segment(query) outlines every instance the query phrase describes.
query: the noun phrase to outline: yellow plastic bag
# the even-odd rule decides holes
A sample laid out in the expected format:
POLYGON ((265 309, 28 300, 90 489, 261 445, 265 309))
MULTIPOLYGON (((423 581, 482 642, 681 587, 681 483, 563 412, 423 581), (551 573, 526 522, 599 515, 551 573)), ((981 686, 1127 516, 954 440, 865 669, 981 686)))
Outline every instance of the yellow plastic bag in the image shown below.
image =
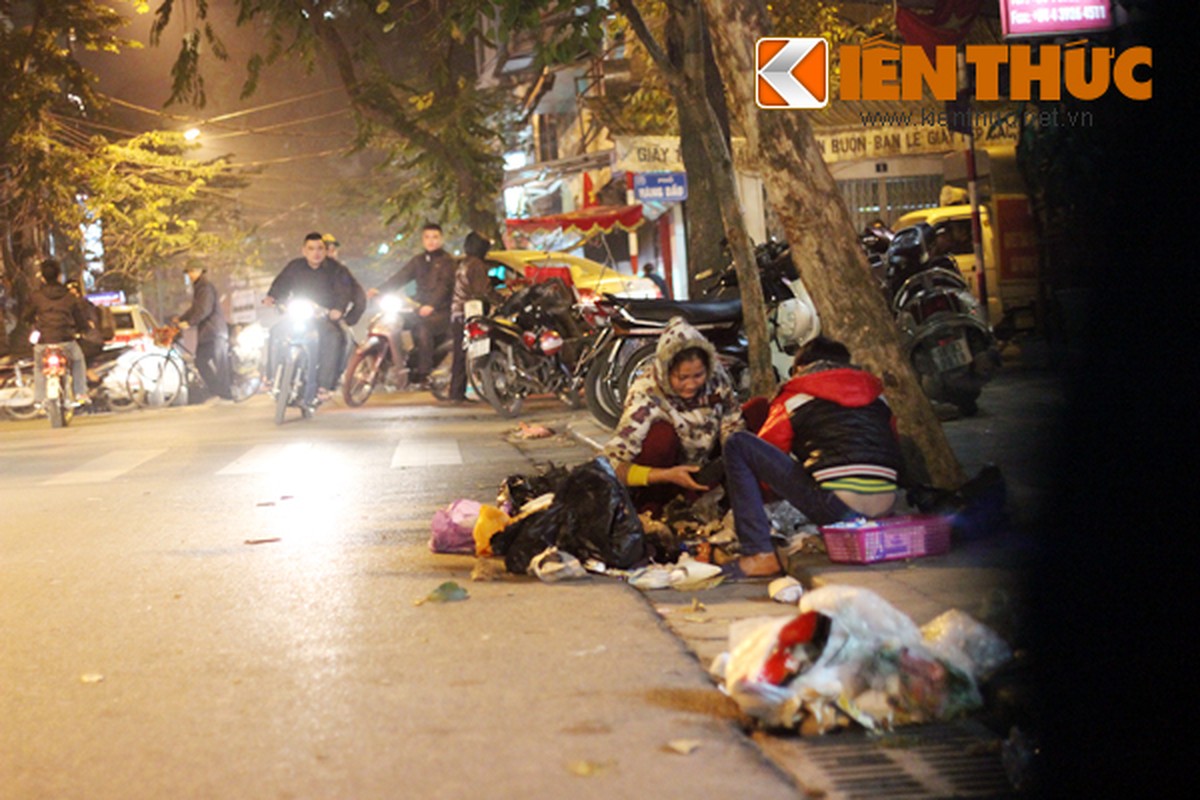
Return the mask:
POLYGON ((475 551, 477 556, 493 556, 490 541, 492 536, 507 526, 511 520, 509 516, 499 508, 485 504, 481 506, 479 515, 473 530, 473 536, 475 543, 475 551))

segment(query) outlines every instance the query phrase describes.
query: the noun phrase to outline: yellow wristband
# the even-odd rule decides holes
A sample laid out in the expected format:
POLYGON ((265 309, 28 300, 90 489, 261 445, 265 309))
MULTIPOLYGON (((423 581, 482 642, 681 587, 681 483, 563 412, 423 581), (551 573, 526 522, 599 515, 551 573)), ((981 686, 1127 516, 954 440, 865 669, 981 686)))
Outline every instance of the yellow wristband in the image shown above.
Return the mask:
POLYGON ((628 469, 626 479, 627 486, 648 486, 651 467, 631 464, 628 469))

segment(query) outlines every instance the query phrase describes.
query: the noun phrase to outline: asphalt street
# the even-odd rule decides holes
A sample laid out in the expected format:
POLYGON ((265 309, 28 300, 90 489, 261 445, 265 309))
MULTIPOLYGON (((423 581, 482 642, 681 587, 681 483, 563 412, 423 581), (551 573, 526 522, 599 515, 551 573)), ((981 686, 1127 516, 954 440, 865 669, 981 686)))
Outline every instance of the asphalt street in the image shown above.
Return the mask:
MULTIPOLYGON (((503 478, 534 465, 505 435, 515 427, 485 407, 439 408, 411 396, 375 399, 363 409, 326 408, 312 421, 275 426, 265 396, 237 406, 203 406, 78 417, 68 429, 52 430, 45 420, 0 425, 0 707, 0 798, 613 797, 795 797, 795 786, 760 755, 739 727, 736 712, 638 592, 614 580, 550 586, 528 579, 472 582, 470 557, 433 556, 427 547, 432 512, 459 496, 492 499, 503 478), (451 578, 469 591, 465 602, 416 603, 451 578)), ((547 399, 524 418, 561 420, 564 408, 547 399)))

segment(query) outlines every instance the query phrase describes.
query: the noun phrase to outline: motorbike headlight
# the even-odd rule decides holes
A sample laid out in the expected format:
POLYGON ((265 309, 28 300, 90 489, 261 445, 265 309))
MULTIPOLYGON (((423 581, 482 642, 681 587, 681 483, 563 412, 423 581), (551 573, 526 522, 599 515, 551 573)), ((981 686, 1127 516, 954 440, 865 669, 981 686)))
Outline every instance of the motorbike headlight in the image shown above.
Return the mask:
POLYGON ((261 349, 264 345, 268 336, 268 331, 261 325, 254 323, 244 328, 237 334, 236 341, 236 346, 240 349, 248 351, 256 351, 261 349))
POLYGON ((398 313, 404 309, 404 303, 402 298, 394 294, 387 294, 380 297, 380 308, 383 313, 391 315, 398 313))
POLYGON ((298 324, 304 323, 313 317, 316 311, 316 306, 310 301, 300 299, 289 302, 287 309, 287 316, 294 322, 298 324))

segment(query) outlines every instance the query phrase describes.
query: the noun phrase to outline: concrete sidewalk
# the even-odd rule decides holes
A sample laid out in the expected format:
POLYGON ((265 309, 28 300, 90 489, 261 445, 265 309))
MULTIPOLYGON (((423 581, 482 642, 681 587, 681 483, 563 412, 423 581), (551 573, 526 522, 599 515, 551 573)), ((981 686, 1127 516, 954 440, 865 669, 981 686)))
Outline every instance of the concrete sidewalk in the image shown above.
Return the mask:
MULTIPOLYGON (((983 391, 978 416, 943 423, 948 437, 968 477, 987 464, 997 464, 1005 478, 1011 529, 976 541, 955 540, 948 555, 865 565, 833 564, 824 554, 792 558, 789 569, 807 589, 838 583, 872 589, 920 626, 950 609, 959 609, 992 626, 1016 648, 1023 645, 1023 582, 1034 552, 1028 531, 1051 482, 1046 446, 1052 443, 1065 402, 1060 382, 1053 373, 1017 367, 1006 369, 983 391)), ((979 723, 904 729, 909 745, 902 754, 861 733, 815 741, 756 733, 755 738, 766 754, 808 791, 830 798, 853 795, 864 788, 875 796, 899 796, 904 787, 918 793, 997 796, 1010 790, 999 760, 1000 737, 979 723), (879 761, 876 772, 843 774, 840 767, 823 769, 821 757, 832 746, 854 750, 851 760, 879 761), (950 780, 955 774, 966 775, 963 783, 950 780), (932 748, 928 759, 921 748, 932 748), (953 769, 936 766, 953 762, 953 769)), ((765 583, 742 583, 690 594, 664 590, 645 593, 646 599, 704 667, 728 647, 729 625, 744 618, 794 614, 794 607, 769 601, 765 583)), ((575 413, 564 424, 571 435, 518 443, 533 461, 572 465, 594 455, 593 444, 602 444, 611 433, 590 418, 575 413)), ((841 753, 830 762, 841 766, 847 754, 841 753)))

